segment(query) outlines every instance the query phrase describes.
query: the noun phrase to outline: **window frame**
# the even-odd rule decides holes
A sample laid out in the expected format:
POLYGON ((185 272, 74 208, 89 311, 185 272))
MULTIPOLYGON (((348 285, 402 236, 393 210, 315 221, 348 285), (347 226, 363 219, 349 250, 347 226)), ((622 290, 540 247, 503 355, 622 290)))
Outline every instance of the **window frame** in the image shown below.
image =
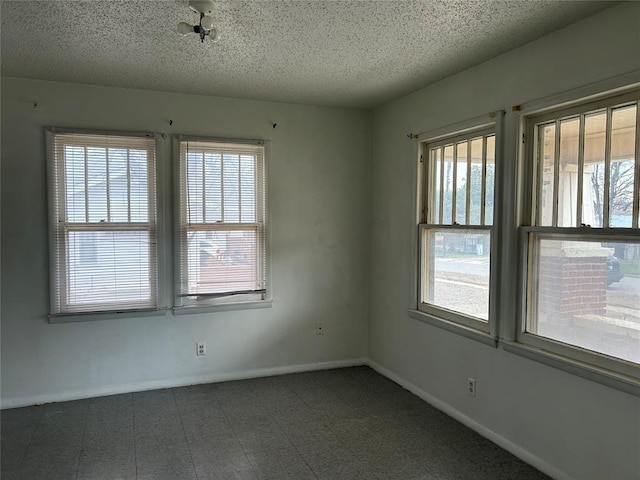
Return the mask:
MULTIPOLYGON (((533 238, 552 239, 595 241, 621 241, 638 240, 639 229, 633 227, 637 220, 639 205, 637 188, 640 184, 640 109, 640 84, 632 82, 626 85, 615 85, 623 79, 617 79, 543 100, 524 109, 518 106, 519 116, 518 183, 518 226, 512 237, 517 241, 517 298, 513 337, 502 340, 505 350, 542 362, 636 395, 640 394, 639 365, 629 361, 532 333, 527 331, 527 324, 530 319, 531 305, 537 299, 533 293, 535 269, 533 238), (539 167, 537 163, 537 149, 536 126, 552 121, 588 113, 595 110, 618 107, 631 102, 636 102, 636 127, 634 184, 636 189, 632 212, 632 227, 623 228, 578 225, 574 227, 538 226, 538 189, 539 167)), ((576 214, 579 219, 582 213, 579 201, 576 214)))
POLYGON ((496 111, 486 115, 417 135, 412 138, 418 138, 418 147, 416 167, 416 207, 415 218, 417 229, 414 260, 415 269, 414 296, 408 312, 410 317, 494 347, 497 347, 498 333, 497 311, 499 307, 497 293, 500 282, 500 274, 498 269, 501 228, 498 221, 502 214, 500 206, 501 190, 499 180, 503 174, 502 156, 503 152, 502 143, 504 111, 496 111), (450 225, 425 223, 430 205, 428 179, 430 164, 428 154, 429 149, 467 139, 495 135, 495 149, 494 158, 495 166, 493 220, 493 225, 450 225), (422 292, 424 286, 423 269, 425 250, 423 246, 423 232, 428 229, 475 230, 490 232, 490 249, 489 312, 487 323, 467 315, 430 304, 421 302, 422 292))
MULTIPOLYGON (((261 308, 272 307, 270 260, 270 234, 268 214, 267 177, 267 141, 251 139, 236 139, 182 135, 173 135, 174 181, 173 195, 174 215, 174 258, 173 262, 174 274, 173 285, 174 291, 173 312, 178 315, 192 313, 261 308), (227 144, 236 148, 245 146, 249 150, 261 149, 261 155, 256 155, 257 162, 256 175, 256 208, 260 213, 255 223, 247 223, 248 227, 255 224, 258 231, 258 254, 262 256, 261 265, 264 288, 261 292, 194 298, 197 295, 189 295, 183 291, 183 282, 188 274, 185 270, 186 262, 181 261, 185 254, 184 250, 183 227, 186 223, 186 211, 182 211, 185 204, 186 188, 183 182, 183 170, 182 145, 186 142, 221 144, 227 144)), ((203 225, 208 225, 207 230, 225 230, 223 225, 241 225, 242 223, 203 222, 203 225)))
POLYGON ((162 257, 164 243, 161 238, 162 224, 162 211, 159 193, 161 156, 161 136, 148 132, 115 131, 72 128, 45 127, 48 196, 48 211, 49 223, 48 227, 49 269, 49 311, 48 318, 50 323, 62 323, 89 320, 156 315, 165 313, 165 297, 161 279, 164 272, 162 257), (137 138, 153 141, 152 158, 147 161, 147 192, 149 217, 147 222, 109 222, 99 225, 100 230, 122 231, 129 223, 135 226, 134 230, 149 231, 150 239, 156 243, 150 245, 150 264, 156 275, 151 275, 149 283, 151 301, 149 306, 137 306, 135 302, 123 302, 119 304, 108 304, 102 309, 100 303, 92 304, 89 308, 75 309, 66 305, 63 299, 69 294, 65 282, 59 282, 59 277, 66 277, 67 243, 57 241, 65 237, 59 233, 67 224, 71 223, 73 231, 96 231, 96 222, 86 222, 90 224, 84 227, 68 222, 60 217, 66 213, 64 193, 59 187, 64 184, 64 167, 55 163, 58 158, 63 162, 65 158, 56 151, 56 136, 85 135, 95 137, 127 137, 134 145, 137 138))

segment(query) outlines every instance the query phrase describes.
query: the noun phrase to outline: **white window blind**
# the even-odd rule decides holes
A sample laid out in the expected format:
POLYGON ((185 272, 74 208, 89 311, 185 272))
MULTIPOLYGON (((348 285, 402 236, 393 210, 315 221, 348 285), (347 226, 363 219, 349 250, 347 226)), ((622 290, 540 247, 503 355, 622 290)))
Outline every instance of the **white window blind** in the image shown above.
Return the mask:
POLYGON ((265 257, 265 216, 264 149, 262 145, 193 140, 180 140, 179 187, 179 277, 176 305, 187 305, 264 299, 266 290, 265 257))
POLYGON ((51 314, 62 314, 151 309, 157 306, 157 275, 155 177, 155 140, 153 136, 128 136, 58 132, 52 129, 49 133, 51 215, 51 314))

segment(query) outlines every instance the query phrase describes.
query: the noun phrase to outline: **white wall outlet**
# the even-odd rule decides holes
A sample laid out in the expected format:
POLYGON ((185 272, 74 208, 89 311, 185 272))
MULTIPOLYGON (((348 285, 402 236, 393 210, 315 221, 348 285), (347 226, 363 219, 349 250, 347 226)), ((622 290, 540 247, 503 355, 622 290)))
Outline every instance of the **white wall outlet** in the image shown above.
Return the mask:
POLYGON ((197 356, 201 356, 206 355, 206 342, 198 342, 196 345, 196 352, 197 356))
POLYGON ((469 396, 475 397, 476 395, 476 380, 468 376, 467 381, 467 392, 469 396))
POLYGON ((322 322, 316 322, 316 335, 323 335, 324 331, 322 322))

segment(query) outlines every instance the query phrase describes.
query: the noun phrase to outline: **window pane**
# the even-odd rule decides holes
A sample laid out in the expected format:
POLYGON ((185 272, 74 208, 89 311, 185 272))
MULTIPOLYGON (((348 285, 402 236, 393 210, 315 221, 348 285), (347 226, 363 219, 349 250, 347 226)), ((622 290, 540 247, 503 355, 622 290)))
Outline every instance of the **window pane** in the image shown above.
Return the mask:
POLYGON ((203 154, 200 152, 187 152, 186 179, 188 218, 188 223, 199 223, 203 222, 203 154))
POLYGON ((131 222, 148 222, 148 191, 147 152, 143 150, 129 150, 129 173, 130 195, 131 222))
POLYGON ((482 152, 483 141, 481 137, 470 141, 471 149, 471 176, 469 181, 470 183, 470 201, 469 224, 478 225, 481 223, 481 211, 483 207, 482 200, 482 187, 483 175, 482 152))
POLYGON ((423 245, 424 256, 423 270, 424 286, 422 294, 422 302, 474 317, 483 321, 488 321, 489 305, 489 289, 490 235, 488 231, 442 230, 424 230, 423 245))
POLYGON ((254 223, 257 221, 256 216, 256 194, 255 185, 256 181, 255 176, 255 156, 240 156, 240 181, 241 203, 241 216, 240 221, 244 223, 254 223))
POLYGON ((224 154, 223 159, 223 191, 224 213, 224 222, 231 223, 236 223, 240 221, 240 210, 239 205, 240 198, 239 186, 240 188, 239 175, 239 155, 224 154))
POLYGON ((149 257, 150 259, 150 245, 148 232, 132 231, 102 231, 98 232, 72 231, 68 233, 68 302, 72 307, 90 304, 120 304, 129 302, 148 303, 151 295, 149 257))
POLYGON ((430 160, 435 167, 433 171, 434 177, 434 181, 430 182, 433 186, 435 183, 435 188, 431 189, 433 193, 432 205, 433 205, 432 219, 427 221, 433 223, 441 223, 440 211, 441 203, 440 203, 442 192, 441 184, 442 170, 442 161, 441 157, 442 149, 440 148, 430 150, 430 160))
POLYGON ((216 293, 259 289, 257 265, 258 247, 258 236, 255 230, 238 230, 226 231, 192 231, 187 234, 188 249, 187 268, 189 293, 216 293))
POLYGON ((88 217, 88 222, 105 222, 108 220, 107 215, 107 206, 106 193, 107 189, 106 166, 106 148, 86 147, 87 157, 87 179, 88 217))
POLYGON ((85 180, 85 147, 64 146, 64 158, 65 194, 66 220, 69 222, 87 222, 86 212, 85 180))
POLYGON ((463 142, 456 145, 456 182, 455 186, 456 194, 456 222, 461 225, 466 225, 467 178, 467 169, 468 161, 467 157, 468 151, 468 142, 463 142))
POLYGON ((539 187, 538 212, 538 225, 543 226, 553 226, 554 199, 555 179, 555 141, 556 129, 555 124, 549 124, 539 127, 539 157, 538 162, 540 170, 541 180, 539 187))
POLYGON ((635 166, 636 116, 637 107, 635 105, 628 107, 614 109, 612 113, 610 181, 610 214, 609 219, 610 227, 632 227, 633 197, 635 166))
POLYGON ((486 185, 485 204, 485 225, 493 225, 494 199, 495 171, 495 135, 487 136, 486 145, 486 155, 487 159, 486 172, 486 177, 485 181, 486 185))
POLYGON ((451 224, 452 222, 453 182, 453 158, 454 148, 452 144, 444 148, 444 178, 443 213, 442 224, 451 224))
POLYGON ((590 350, 640 364, 640 242, 617 241, 605 243, 581 240, 575 241, 571 239, 561 240, 534 237, 534 271, 533 275, 534 295, 529 307, 527 331, 531 333, 590 350))
POLYGON ((209 223, 213 223, 222 221, 222 155, 218 153, 204 153, 205 169, 205 193, 206 209, 205 222, 209 223))
POLYGON ((606 134, 606 113, 605 111, 585 116, 584 162, 584 175, 582 223, 596 227, 603 227, 604 199, 604 181, 606 134))
POLYGON ((111 148, 108 150, 109 192, 110 222, 127 222, 129 217, 128 211, 129 205, 129 181, 127 173, 127 166, 128 150, 123 148, 119 149, 111 148))
POLYGON ((579 137, 580 121, 578 117, 571 119, 560 121, 560 146, 558 188, 558 216, 557 225, 561 227, 575 227, 577 223, 577 206, 579 137))

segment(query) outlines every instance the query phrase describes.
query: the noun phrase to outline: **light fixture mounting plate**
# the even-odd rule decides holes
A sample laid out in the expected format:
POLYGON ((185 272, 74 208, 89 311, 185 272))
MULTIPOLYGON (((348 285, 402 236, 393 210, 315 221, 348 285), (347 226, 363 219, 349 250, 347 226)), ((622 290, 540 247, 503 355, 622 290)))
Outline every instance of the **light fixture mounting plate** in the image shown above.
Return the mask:
POLYGON ((209 15, 213 13, 214 5, 212 0, 189 0, 189 8, 196 13, 199 14, 209 15))

